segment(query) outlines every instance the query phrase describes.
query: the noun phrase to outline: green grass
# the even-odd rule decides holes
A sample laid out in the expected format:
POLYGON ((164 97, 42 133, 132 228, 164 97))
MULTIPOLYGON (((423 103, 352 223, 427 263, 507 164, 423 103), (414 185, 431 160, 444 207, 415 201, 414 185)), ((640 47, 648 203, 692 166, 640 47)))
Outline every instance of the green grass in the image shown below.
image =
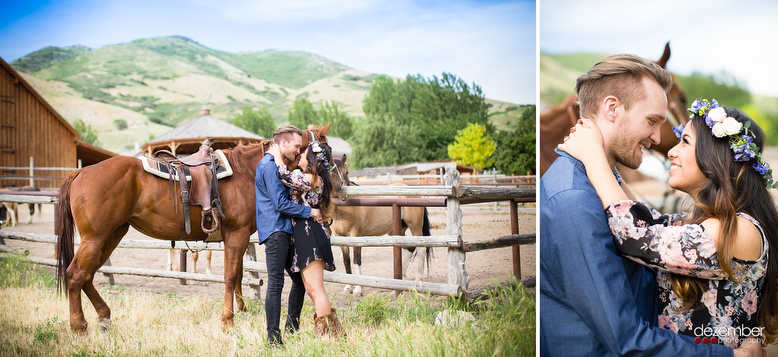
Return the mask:
POLYGON ((48 269, 44 267, 31 262, 23 256, 15 254, 0 254, 0 288, 38 287, 43 288, 56 288, 56 279, 48 269))
POLYGON ((305 356, 318 355, 353 356, 535 356, 535 293, 515 283, 509 288, 487 292, 490 299, 474 303, 407 292, 394 301, 392 293, 374 294, 338 307, 338 312, 348 336, 339 340, 315 338, 311 318, 315 309, 307 301, 302 313, 301 330, 296 334, 284 336, 284 346, 274 349, 268 348, 266 343, 264 307, 260 301, 247 301, 247 311, 235 315, 235 327, 225 332, 219 319, 222 304, 220 299, 200 297, 182 297, 173 293, 159 294, 112 286, 100 288, 100 293, 112 309, 112 326, 107 333, 100 332, 95 322, 96 315, 90 303, 84 301, 86 318, 90 325, 86 333, 74 333, 69 329, 67 299, 55 291, 52 277, 45 278, 46 269, 33 269, 21 256, 2 256, 2 279, 13 276, 16 283, 0 285, 0 297, 7 308, 0 310, 0 347, 6 356, 202 356, 223 355, 246 356, 305 356), (435 325, 436 314, 447 310, 454 312, 462 311, 474 317, 474 323, 435 325))

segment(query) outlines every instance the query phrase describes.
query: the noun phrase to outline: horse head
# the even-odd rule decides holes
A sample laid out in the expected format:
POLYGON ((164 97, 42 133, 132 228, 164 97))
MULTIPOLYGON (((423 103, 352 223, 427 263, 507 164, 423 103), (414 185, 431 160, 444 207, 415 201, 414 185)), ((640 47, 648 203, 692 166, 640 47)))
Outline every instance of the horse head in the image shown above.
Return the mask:
POLYGON ((341 188, 345 186, 350 186, 351 184, 348 174, 349 174, 348 167, 346 163, 347 155, 343 154, 341 158, 337 158, 333 159, 334 164, 333 167, 333 171, 330 173, 333 184, 333 191, 336 192, 340 191, 341 188))
MULTIPOLYGON (((680 85, 675 75, 671 73, 673 82, 671 89, 667 92, 667 106, 666 115, 667 119, 660 129, 662 141, 657 145, 652 146, 653 149, 666 156, 670 149, 676 145, 675 135, 672 128, 680 124, 685 124, 688 122, 687 105, 687 98, 686 94, 680 87, 680 85)), ((666 64, 670 57, 670 47, 668 42, 665 47, 662 57, 658 60, 654 62, 666 70, 666 64)))
MULTIPOLYGON (((310 142, 317 141, 321 143, 332 153, 332 149, 325 134, 330 130, 331 123, 326 124, 328 125, 322 126, 309 125, 307 129, 303 131, 303 135, 302 140, 303 148, 307 148, 310 142)), ((334 165, 333 158, 330 156, 329 165, 334 165)))
POLYGON ((333 185, 333 193, 336 193, 340 191, 342 187, 352 185, 348 175, 349 173, 347 164, 346 163, 347 157, 344 153, 341 158, 337 158, 333 159, 333 170, 330 174, 333 185))

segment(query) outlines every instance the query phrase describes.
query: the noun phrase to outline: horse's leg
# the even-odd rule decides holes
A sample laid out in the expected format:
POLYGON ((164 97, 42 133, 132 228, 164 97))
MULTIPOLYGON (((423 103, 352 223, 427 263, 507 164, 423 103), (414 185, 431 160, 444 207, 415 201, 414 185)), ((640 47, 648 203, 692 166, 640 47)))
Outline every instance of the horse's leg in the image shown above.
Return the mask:
POLYGON ((16 226, 18 218, 16 212, 19 209, 15 210, 12 204, 11 206, 7 205, 6 205, 8 219, 11 224, 9 225, 12 227, 16 226))
POLYGON ((207 262, 206 267, 206 274, 212 274, 211 266, 212 258, 212 252, 211 250, 207 250, 206 253, 206 258, 207 262))
POLYGON ((75 331, 85 331, 88 326, 82 306, 81 291, 83 290, 92 303, 99 317, 98 323, 104 323, 106 318, 110 322, 110 310, 93 285, 94 274, 102 265, 119 242, 121 237, 129 229, 126 224, 116 229, 108 238, 102 239, 92 231, 87 234, 82 234, 81 243, 78 250, 66 271, 71 329, 75 331), (116 239, 110 240, 120 232, 123 233, 116 239), (103 253, 107 250, 107 254, 103 258, 103 253))
MULTIPOLYGON (((361 275, 361 251, 362 247, 353 247, 354 253, 354 275, 361 275)), ((356 285, 353 292, 354 296, 362 296, 362 288, 360 285, 356 285)))
POLYGON ((414 254, 415 250, 408 250, 411 249, 415 249, 413 248, 408 248, 406 249, 402 249, 402 278, 405 280, 407 277, 407 269, 410 264, 412 259, 414 258, 414 254))
MULTIPOLYGON (((344 266, 346 274, 352 274, 351 263, 350 255, 348 246, 341 246, 342 256, 343 256, 344 266)), ((343 292, 346 296, 352 292, 352 288, 351 284, 346 284, 344 288, 343 292)))
POLYGON ((32 224, 32 222, 33 216, 35 212, 35 204, 28 204, 29 212, 29 217, 27 223, 28 224, 32 224))
POLYGON ((169 249, 168 252, 168 257, 166 265, 166 270, 171 271, 174 269, 175 254, 176 250, 174 249, 169 249))
POLYGON ((193 265, 192 269, 192 273, 196 273, 197 269, 196 270, 197 265, 197 261, 199 258, 199 252, 195 251, 193 251, 192 254, 193 265))
POLYGON ((245 304, 244 298, 242 290, 242 279, 243 275, 242 262, 241 260, 241 268, 239 271, 239 275, 237 278, 237 282, 235 286, 235 297, 237 310, 243 312, 247 312, 248 310, 245 304))
POLYGON ((108 237, 100 252, 99 263, 96 270, 86 277, 83 286, 83 290, 91 302, 98 315, 98 324, 103 332, 107 332, 111 324, 110 316, 111 312, 107 304, 94 286, 93 281, 95 271, 104 264, 129 229, 129 223, 125 224, 115 229, 108 237))
POLYGON ((224 238, 224 277, 225 289, 223 310, 221 316, 221 320, 225 327, 230 328, 234 326, 234 321, 233 298, 236 298, 238 307, 244 307, 242 292, 239 285, 242 278, 242 259, 247 247, 249 234, 248 227, 244 227, 236 231, 223 230, 224 238))
POLYGON ((422 280, 424 272, 424 264, 427 259, 427 252, 425 248, 421 247, 416 247, 418 263, 417 261, 417 275, 415 279, 417 282, 422 280))

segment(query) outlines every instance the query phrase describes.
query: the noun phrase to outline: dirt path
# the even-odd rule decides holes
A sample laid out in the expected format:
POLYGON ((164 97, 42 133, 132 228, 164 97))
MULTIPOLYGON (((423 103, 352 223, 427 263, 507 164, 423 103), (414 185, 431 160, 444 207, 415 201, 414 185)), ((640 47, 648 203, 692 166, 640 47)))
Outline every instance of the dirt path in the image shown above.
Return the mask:
MULTIPOLYGON (((463 209, 463 229, 465 242, 485 241, 511 234, 508 205, 500 205, 496 211, 493 205, 467 206, 463 209)), ((511 247, 467 253, 466 268, 471 280, 469 285, 471 289, 489 284, 492 279, 503 282, 510 278, 512 270, 512 258, 511 247)), ((115 283, 124 287, 162 293, 174 293, 181 296, 202 295, 218 298, 223 297, 223 284, 189 281, 187 285, 180 285, 178 279, 151 278, 123 275, 115 275, 115 283)), ((118 248, 111 256, 112 266, 142 267, 148 269, 164 269, 167 259, 167 251, 152 249, 130 249, 118 248)), ((390 278, 392 277, 392 247, 373 248, 363 248, 363 259, 362 274, 390 278)), ((29 214, 26 206, 20 207, 20 225, 3 229, 30 233, 53 234, 53 205, 44 205, 41 219, 36 213, 33 224, 26 224, 29 214)), ((442 283, 447 283, 447 249, 435 248, 433 255, 430 274, 423 281, 442 283)), ((6 244, 28 249, 31 255, 47 258, 55 258, 54 246, 50 244, 34 243, 15 240, 6 240, 6 244)), ((535 245, 521 246, 521 264, 522 278, 536 275, 536 256, 535 245)), ((523 208, 519 207, 519 233, 534 233, 536 228, 534 208, 523 208)), ((445 234, 445 213, 442 209, 430 208, 431 233, 436 236, 445 234)), ((344 284, 326 283, 326 287, 336 306, 347 306, 354 297, 342 294, 344 284)), ((213 252, 212 272, 220 276, 223 272, 223 252, 213 252)), ((342 255, 339 247, 332 247, 338 273, 344 273, 342 255)), ((132 229, 124 239, 152 239, 132 229)), ((107 285, 107 278, 99 274, 94 278, 98 289, 107 285)), ((409 268, 408 279, 416 278, 416 261, 409 268)), ((376 292, 390 292, 382 289, 364 288, 363 296, 376 292)), ((260 245, 257 250, 258 260, 264 262, 264 246, 260 245)), ((201 254, 197 273, 205 273, 204 258, 201 254)), ((264 301, 265 289, 263 285, 261 293, 264 301)), ((287 279, 286 288, 287 292, 291 281, 287 279)), ((187 263, 191 273, 191 257, 187 263)))

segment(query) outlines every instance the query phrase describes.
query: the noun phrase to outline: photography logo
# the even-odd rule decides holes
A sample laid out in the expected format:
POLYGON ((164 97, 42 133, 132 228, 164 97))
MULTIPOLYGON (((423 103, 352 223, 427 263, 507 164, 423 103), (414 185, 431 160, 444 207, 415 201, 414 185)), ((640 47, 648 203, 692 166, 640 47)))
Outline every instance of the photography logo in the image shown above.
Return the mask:
POLYGON ((693 329, 694 336, 696 336, 694 340, 696 344, 716 344, 720 342, 727 344, 735 342, 739 345, 752 339, 758 339, 762 337, 764 327, 749 327, 745 326, 735 327, 702 327, 701 326, 693 329))

